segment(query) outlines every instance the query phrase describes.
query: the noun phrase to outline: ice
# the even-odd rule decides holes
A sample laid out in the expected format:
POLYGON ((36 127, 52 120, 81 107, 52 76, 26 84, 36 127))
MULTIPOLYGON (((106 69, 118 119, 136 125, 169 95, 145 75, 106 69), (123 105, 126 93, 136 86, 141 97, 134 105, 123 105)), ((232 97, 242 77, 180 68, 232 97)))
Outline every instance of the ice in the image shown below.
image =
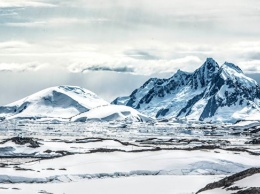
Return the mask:
MULTIPOLYGON (((128 122, 124 121, 96 122, 67 122, 53 123, 19 120, 6 120, 0 123, 0 142, 1 158, 0 162, 1 168, 0 177, 1 187, 0 192, 9 193, 37 193, 43 191, 55 193, 72 193, 79 188, 94 188, 94 184, 101 188, 103 184, 115 182, 118 186, 133 192, 129 186, 140 186, 138 181, 150 188, 148 182, 154 180, 153 190, 146 189, 144 193, 161 190, 167 193, 190 193, 195 192, 210 182, 249 168, 260 166, 259 153, 259 145, 244 144, 254 137, 246 135, 234 136, 233 132, 237 131, 236 127, 243 127, 242 131, 251 127, 256 128, 260 124, 253 121, 242 122, 233 125, 174 120, 155 122, 128 122), (37 141, 39 146, 32 147, 33 141, 37 141), (187 187, 187 181, 195 183, 187 187), (178 186, 172 187, 175 179, 178 186), (16 137, 15 140, 9 137, 16 137), (19 188, 17 190, 11 188, 19 188)), ((96 188, 98 192, 102 193, 101 189, 96 188)), ((112 108, 108 107, 109 114, 112 108)), ((102 113, 108 114, 103 110, 102 113)))

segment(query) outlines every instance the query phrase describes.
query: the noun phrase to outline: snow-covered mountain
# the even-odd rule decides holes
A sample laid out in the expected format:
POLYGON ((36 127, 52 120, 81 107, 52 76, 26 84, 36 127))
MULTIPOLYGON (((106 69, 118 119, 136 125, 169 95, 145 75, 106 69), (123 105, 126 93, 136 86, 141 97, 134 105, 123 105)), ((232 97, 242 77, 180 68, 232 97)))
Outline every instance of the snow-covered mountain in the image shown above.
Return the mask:
POLYGON ((142 121, 146 122, 147 121, 151 121, 152 119, 140 113, 136 110, 130 107, 121 105, 108 105, 106 106, 102 106, 94 108, 88 111, 89 112, 82 113, 72 118, 71 121, 81 122, 92 121, 131 121, 129 122, 136 121, 142 121))
POLYGON ((69 118, 83 112, 85 112, 93 108, 104 105, 110 104, 92 92, 86 89, 81 88, 76 86, 59 86, 45 89, 22 99, 18 101, 12 103, 5 106, 0 106, 0 117, 5 117, 6 119, 19 118, 37 119, 38 118, 69 118))
POLYGON ((220 67, 217 62, 211 58, 208 58, 204 64, 192 73, 189 73, 179 70, 171 77, 167 79, 162 79, 152 78, 145 82, 143 86, 133 91, 131 95, 126 97, 120 97, 114 100, 111 104, 117 104, 129 106, 134 108, 145 114, 159 118, 166 117, 174 117, 205 121, 234 121, 242 119, 249 120, 260 119, 260 88, 256 81, 246 76, 240 68, 231 63, 225 63, 220 67))

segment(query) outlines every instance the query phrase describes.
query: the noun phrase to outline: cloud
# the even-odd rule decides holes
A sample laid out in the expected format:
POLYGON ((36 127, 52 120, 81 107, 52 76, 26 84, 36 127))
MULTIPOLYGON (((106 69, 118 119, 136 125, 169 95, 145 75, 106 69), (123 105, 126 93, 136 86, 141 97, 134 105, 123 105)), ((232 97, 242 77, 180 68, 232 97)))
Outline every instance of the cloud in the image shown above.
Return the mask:
POLYGON ((55 7, 56 5, 51 3, 42 1, 28 0, 1 0, 0 3, 0 8, 4 8, 21 7, 55 7))
POLYGON ((52 18, 45 20, 32 21, 22 22, 8 22, 3 24, 7 26, 18 27, 59 27, 64 26, 73 25, 77 24, 78 25, 96 23, 101 23, 109 21, 108 19, 104 18, 89 18, 85 19, 73 18, 67 18, 63 17, 65 18, 52 18))
POLYGON ((120 67, 116 67, 100 66, 92 66, 88 67, 84 68, 86 69, 82 69, 83 74, 84 72, 93 71, 111 71, 123 73, 130 73, 134 72, 134 69, 130 67, 124 66, 120 67))
POLYGON ((249 60, 251 61, 246 61, 238 62, 238 64, 244 72, 249 73, 260 73, 260 60, 249 60))
POLYGON ((161 73, 171 73, 175 72, 179 69, 184 69, 182 70, 188 71, 195 70, 195 67, 198 67, 202 62, 198 57, 192 56, 187 56, 187 57, 169 60, 145 60, 131 59, 123 58, 120 60, 99 61, 95 62, 93 61, 88 63, 84 62, 68 65, 68 70, 75 73, 93 71, 111 71, 123 73, 128 73, 136 75, 151 75, 161 73))
POLYGON ((97 72, 106 71, 139 75, 152 75, 168 73, 173 73, 180 68, 185 71, 192 72, 201 65, 207 57, 213 57, 219 64, 223 64, 226 60, 238 65, 245 73, 260 72, 260 66, 258 56, 260 52, 260 43, 254 42, 247 42, 231 44, 217 44, 211 45, 181 42, 171 45, 160 44, 155 44, 144 41, 137 44, 133 42, 131 46, 123 46, 119 44, 90 44, 82 42, 76 42, 71 39, 62 38, 53 41, 39 42, 35 43, 20 41, 14 41, 0 42, 0 50, 1 62, 19 66, 19 63, 26 63, 32 61, 37 61, 41 63, 52 64, 51 68, 56 67, 61 67, 66 69, 70 72, 78 73, 85 72, 97 72))
POLYGON ((158 57, 157 56, 146 51, 140 50, 128 50, 124 52, 125 55, 132 58, 136 59, 151 60, 155 60, 160 58, 158 57))
POLYGON ((19 72, 32 71, 36 71, 40 69, 42 67, 46 65, 47 64, 40 64, 37 62, 31 62, 29 63, 20 63, 22 64, 14 63, 0 63, 0 72, 19 72))
POLYGON ((7 8, 3 8, 1 9, 0 10, 0 16, 4 17, 7 16, 17 16, 18 15, 17 10, 21 8, 13 8, 11 9, 7 8))
POLYGON ((0 42, 0 50, 11 50, 22 49, 27 48, 31 46, 32 45, 27 42, 21 41, 7 41, 5 42, 0 42))
POLYGON ((254 50, 256 51, 242 53, 242 57, 249 60, 260 60, 260 49, 258 50, 254 50))

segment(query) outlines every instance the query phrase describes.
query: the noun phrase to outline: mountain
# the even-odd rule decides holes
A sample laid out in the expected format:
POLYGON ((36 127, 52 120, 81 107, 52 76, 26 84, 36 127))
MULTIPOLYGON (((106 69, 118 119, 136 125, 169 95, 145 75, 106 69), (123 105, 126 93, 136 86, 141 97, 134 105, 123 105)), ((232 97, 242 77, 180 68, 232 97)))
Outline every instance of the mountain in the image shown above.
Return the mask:
POLYGON ((213 58, 208 58, 203 65, 192 73, 190 73, 179 70, 171 77, 167 79, 163 79, 151 78, 139 88, 133 91, 131 95, 126 97, 120 97, 114 100, 111 104, 119 104, 132 107, 147 115, 159 118, 170 117, 176 117, 182 119, 186 119, 206 121, 215 121, 234 122, 238 120, 260 120, 260 88, 256 81, 246 76, 239 67, 231 63, 224 63, 221 67, 213 58))
POLYGON ((59 86, 45 89, 22 99, 18 101, 12 103, 5 106, 0 106, 0 117, 3 117, 7 119, 18 118, 26 118, 30 119, 45 118, 69 118, 83 112, 85 112, 93 108, 104 105, 110 104, 92 92, 88 90, 75 86, 59 86))
POLYGON ((105 105, 107 106, 102 106, 94 108, 87 112, 83 113, 80 114, 72 118, 71 121, 79 122, 94 121, 137 121, 141 122, 152 121, 152 119, 140 113, 136 110, 130 107, 121 105, 105 105))

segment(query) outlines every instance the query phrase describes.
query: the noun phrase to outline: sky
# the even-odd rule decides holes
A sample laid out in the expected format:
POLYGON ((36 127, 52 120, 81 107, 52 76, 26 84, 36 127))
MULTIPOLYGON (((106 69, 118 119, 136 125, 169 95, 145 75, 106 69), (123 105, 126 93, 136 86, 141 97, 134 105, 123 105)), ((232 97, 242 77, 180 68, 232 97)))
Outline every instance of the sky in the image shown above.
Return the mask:
POLYGON ((198 0, 194 1, 186 0, 98 0, 0 0, 0 105, 7 104, 45 88, 58 85, 77 85, 91 90, 108 101, 122 95, 128 95, 136 88, 140 86, 150 77, 169 77, 179 69, 191 72, 203 64, 207 57, 213 57, 220 65, 226 61, 234 63, 240 67, 246 74, 260 82, 260 0, 198 0))

